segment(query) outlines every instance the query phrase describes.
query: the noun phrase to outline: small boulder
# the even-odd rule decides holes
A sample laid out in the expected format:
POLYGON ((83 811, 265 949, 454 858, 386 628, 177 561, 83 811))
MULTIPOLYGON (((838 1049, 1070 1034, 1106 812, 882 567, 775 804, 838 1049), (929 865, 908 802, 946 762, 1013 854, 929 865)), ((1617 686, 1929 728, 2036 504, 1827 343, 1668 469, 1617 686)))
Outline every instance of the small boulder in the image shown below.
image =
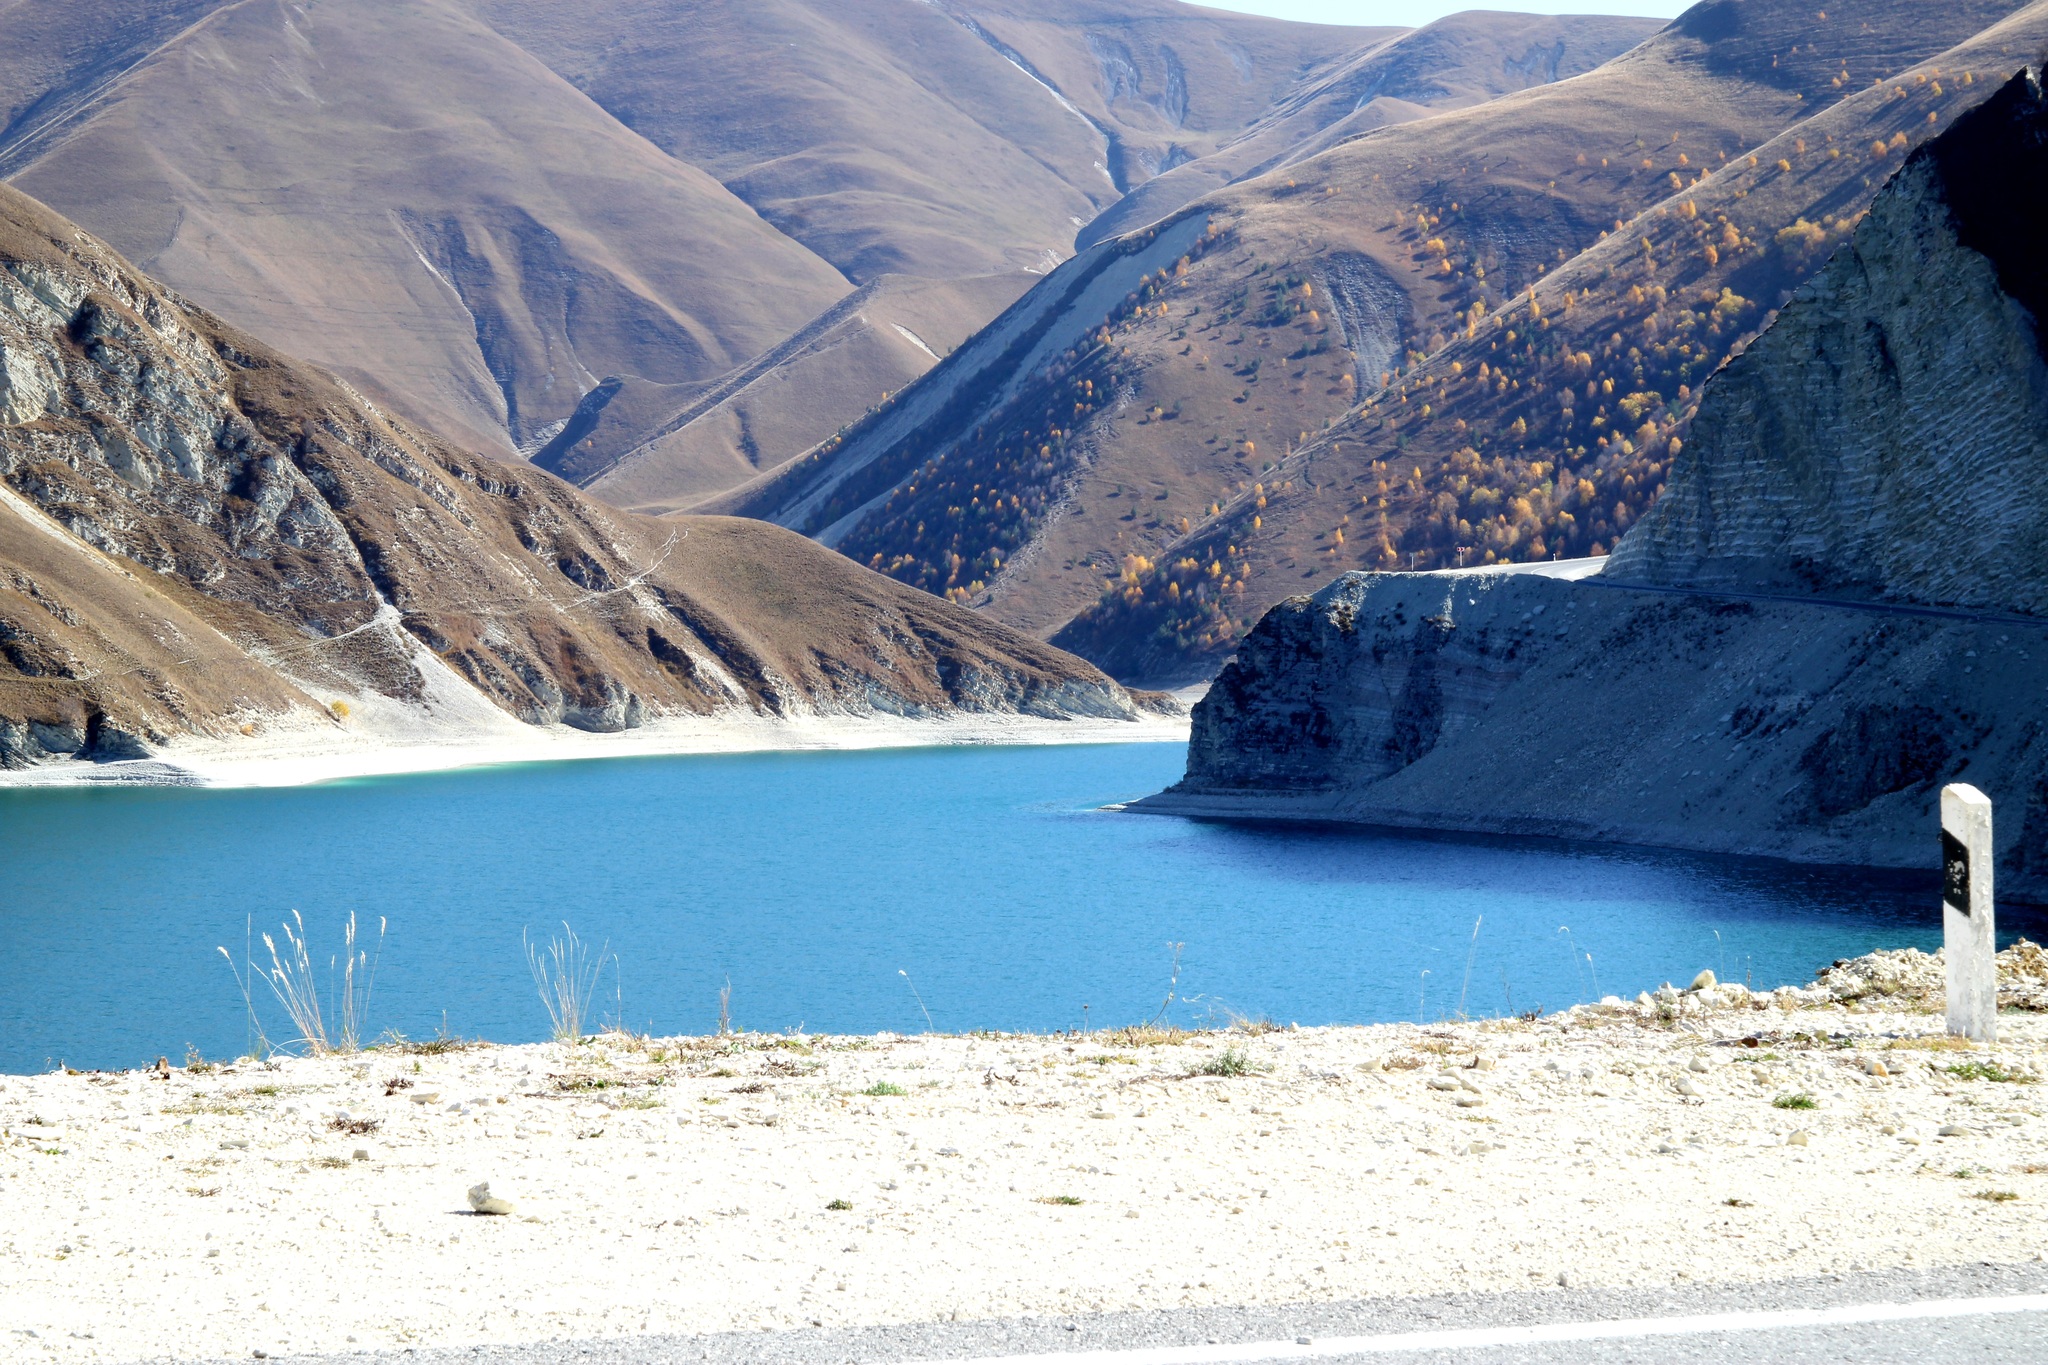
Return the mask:
POLYGON ((1876 1077, 1889 1077, 1889 1069, 1881 1059, 1873 1058, 1866 1058, 1863 1065, 1866 1074, 1876 1077))
POLYGON ((1785 1145, 1789 1146, 1806 1147, 1810 1145, 1810 1136, 1806 1130, 1797 1130, 1788 1135, 1785 1140, 1785 1145))
POLYGON ((467 1193, 468 1202, 475 1213, 481 1215, 511 1215, 514 1211, 514 1206, 508 1201, 491 1195, 488 1181, 470 1187, 467 1193))
POLYGON ((1442 1091, 1454 1091, 1461 1088, 1458 1078, 1448 1075, 1438 1075, 1430 1079, 1428 1083, 1430 1089, 1442 1091))
POLYGON ((1715 974, 1710 970, 1702 970, 1693 980, 1689 989, 1696 992, 1714 989, 1718 983, 1715 974))
POLYGON ((1688 1070, 1698 1074, 1706 1074, 1710 1069, 1710 1065, 1703 1057, 1693 1057, 1688 1064, 1688 1070))
POLYGON ((1937 1129, 1937 1136, 1944 1137, 1966 1137, 1973 1136, 1972 1130, 1962 1124, 1946 1124, 1937 1129))

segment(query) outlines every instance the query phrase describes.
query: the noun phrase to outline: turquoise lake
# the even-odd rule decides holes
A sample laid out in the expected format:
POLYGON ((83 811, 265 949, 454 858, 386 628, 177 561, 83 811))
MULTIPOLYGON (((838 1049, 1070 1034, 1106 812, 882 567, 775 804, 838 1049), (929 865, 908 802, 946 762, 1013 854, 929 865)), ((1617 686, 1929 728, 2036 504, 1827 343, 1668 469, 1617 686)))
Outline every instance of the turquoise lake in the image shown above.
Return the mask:
MULTIPOLYGON (((603 1012, 657 1033, 711 1032, 728 981, 734 1023, 753 1029, 871 1032, 937 1029, 1057 1030, 1138 1022, 1159 1012, 1182 946, 1171 1019, 1184 1025, 1260 1016, 1309 1024, 1501 1014, 1688 981, 1701 967, 1761 987, 1808 981, 1818 966, 1877 947, 1939 944, 1934 881, 1582 845, 1235 826, 1105 812, 1099 807, 1161 789, 1181 774, 1181 745, 935 749, 610 760, 483 769, 278 790, 84 789, 0 792, 0 1071, 133 1066, 195 1048, 210 1058, 239 1054, 249 1039, 241 998, 217 944, 241 956, 247 923, 273 933, 290 910, 302 912, 318 960, 339 951, 342 919, 388 920, 369 1028, 532 1041, 548 1029, 520 944, 563 923, 618 955, 602 986, 603 1012)), ((290 1032, 267 992, 257 1002, 273 1039, 290 1032)), ((2001 941, 2031 925, 2006 910, 2001 941)))

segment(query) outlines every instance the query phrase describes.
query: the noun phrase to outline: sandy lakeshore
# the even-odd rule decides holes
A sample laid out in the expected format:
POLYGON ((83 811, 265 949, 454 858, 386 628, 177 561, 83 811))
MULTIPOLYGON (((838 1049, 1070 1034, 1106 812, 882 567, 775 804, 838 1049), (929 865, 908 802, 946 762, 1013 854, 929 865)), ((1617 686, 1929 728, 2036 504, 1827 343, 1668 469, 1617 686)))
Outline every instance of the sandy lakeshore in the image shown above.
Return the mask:
POLYGON ((700 718, 666 718, 616 734, 594 734, 561 725, 530 726, 502 714, 470 714, 448 724, 372 700, 345 725, 325 718, 295 718, 273 723, 249 737, 181 738, 150 758, 107 762, 57 760, 18 770, 0 769, 0 788, 108 784, 162 786, 282 787, 345 779, 499 765, 607 758, 807 750, 840 750, 969 745, 1041 745, 1187 741, 1188 716, 1146 713, 1134 719, 1045 718, 1008 713, 959 713, 925 718, 835 715, 767 717, 736 711, 700 718))
POLYGON ((1466 1289, 1695 1283, 2048 1256, 2048 1134, 2039 1079, 2048 1072, 2048 1017, 2008 1011, 1993 1048, 1956 1045, 1925 1004, 1874 993, 1846 1003, 1818 989, 1765 996, 1682 992, 1534 1020, 1186 1034, 1134 1031, 1055 1036, 629 1038, 253 1062, 193 1070, 0 1077, 0 1289, 8 1360, 115 1360, 405 1348, 726 1329, 888 1323, 1203 1304, 1279 1303, 1466 1289), (467 1191, 485 1181, 510 1215, 472 1214, 467 1191))

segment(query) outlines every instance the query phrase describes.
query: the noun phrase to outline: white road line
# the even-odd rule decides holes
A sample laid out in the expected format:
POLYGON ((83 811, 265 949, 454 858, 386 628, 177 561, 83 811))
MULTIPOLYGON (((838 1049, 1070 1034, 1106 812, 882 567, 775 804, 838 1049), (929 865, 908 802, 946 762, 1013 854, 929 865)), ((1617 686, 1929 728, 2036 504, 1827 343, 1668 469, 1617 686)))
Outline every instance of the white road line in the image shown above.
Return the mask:
POLYGON ((1241 1362, 1328 1359, 1354 1355, 1532 1345, 1541 1343, 1792 1329, 2048 1311, 2048 1294, 1870 1304, 1818 1308, 1413 1332, 1322 1339, 1027 1354, 953 1359, 924 1365, 1237 1365, 1241 1362))

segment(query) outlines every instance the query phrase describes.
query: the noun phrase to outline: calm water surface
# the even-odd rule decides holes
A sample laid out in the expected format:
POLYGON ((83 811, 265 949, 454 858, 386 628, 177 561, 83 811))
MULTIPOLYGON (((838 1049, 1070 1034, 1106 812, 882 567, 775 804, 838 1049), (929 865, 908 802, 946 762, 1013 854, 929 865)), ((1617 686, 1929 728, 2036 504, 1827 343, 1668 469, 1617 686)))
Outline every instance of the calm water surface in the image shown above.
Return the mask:
MULTIPOLYGON (((1305 1024, 1518 1012, 1688 979, 1703 966, 1760 987, 1808 980, 1816 966, 1875 947, 1939 943, 1933 883, 1585 846, 1247 828, 1100 812, 1102 804, 1155 791, 1180 776, 1181 745, 1116 745, 693 757, 534 765, 283 789, 0 791, 0 1071, 135 1065, 163 1054, 234 1055, 248 1041, 242 1001, 217 944, 241 954, 246 923, 273 930, 290 909, 303 913, 318 958, 338 951, 344 916, 390 921, 371 1009, 371 1028, 532 1041, 548 1026, 521 951, 521 930, 544 934, 562 921, 619 956, 604 982, 605 1008, 642 1030, 704 1032, 716 1026, 718 989, 730 981, 734 1022, 750 1028, 866 1031, 938 1029, 1057 1029, 1130 1023, 1156 1014, 1169 988, 1173 944, 1184 944, 1172 1018, 1182 1023, 1264 1015, 1305 1024)), ((260 1000, 272 1037, 288 1034, 280 1009, 260 1000)))

